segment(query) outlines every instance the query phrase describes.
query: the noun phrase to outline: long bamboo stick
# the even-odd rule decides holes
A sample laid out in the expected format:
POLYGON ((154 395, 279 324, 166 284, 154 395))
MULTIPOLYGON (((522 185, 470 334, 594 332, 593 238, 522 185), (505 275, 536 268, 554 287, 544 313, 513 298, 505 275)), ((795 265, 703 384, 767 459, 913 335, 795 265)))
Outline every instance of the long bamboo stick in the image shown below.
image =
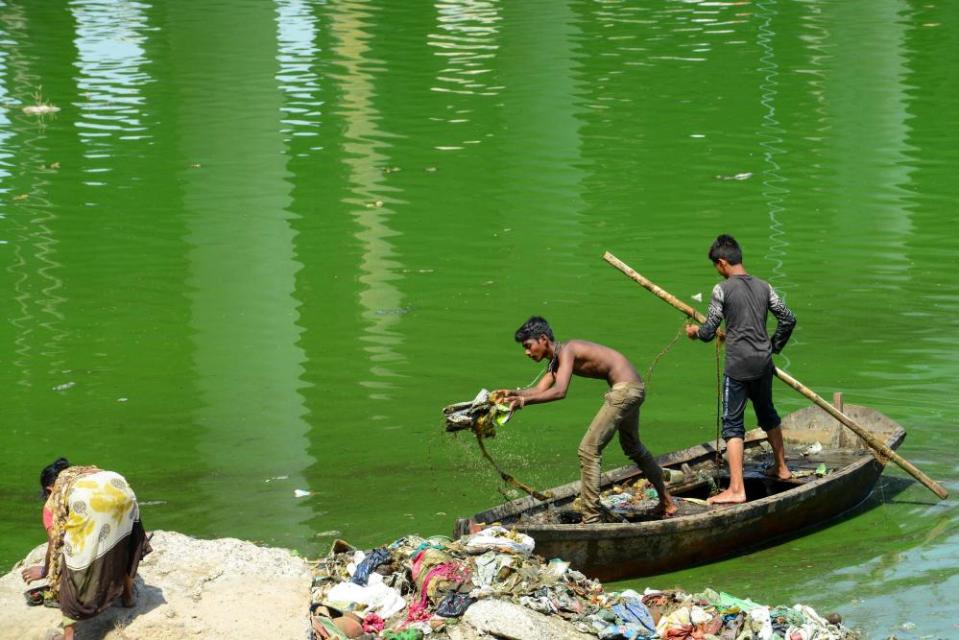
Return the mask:
MULTIPOLYGON (((782 370, 775 368, 775 375, 786 384, 817 405, 855 433, 883 458, 891 460, 942 499, 948 498, 948 492, 940 485, 898 454, 873 434, 804 385, 782 370)), ((705 317, 693 308, 653 283, 607 251, 603 256, 604 260, 657 296, 700 323, 705 322, 705 317)))

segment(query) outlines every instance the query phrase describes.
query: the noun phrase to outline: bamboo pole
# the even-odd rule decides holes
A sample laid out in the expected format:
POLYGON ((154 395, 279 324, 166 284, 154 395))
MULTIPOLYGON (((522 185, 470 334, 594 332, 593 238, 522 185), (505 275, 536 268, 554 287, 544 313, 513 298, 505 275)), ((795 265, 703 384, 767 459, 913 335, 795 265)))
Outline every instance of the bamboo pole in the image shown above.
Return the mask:
MULTIPOLYGON (((774 368, 775 375, 786 384, 817 405, 855 433, 884 459, 891 460, 942 499, 948 498, 948 492, 940 485, 898 454, 873 434, 826 401, 813 391, 779 368, 774 368)), ((634 270, 607 251, 603 256, 604 260, 657 296, 700 323, 705 322, 705 317, 689 305, 664 290, 634 270)))

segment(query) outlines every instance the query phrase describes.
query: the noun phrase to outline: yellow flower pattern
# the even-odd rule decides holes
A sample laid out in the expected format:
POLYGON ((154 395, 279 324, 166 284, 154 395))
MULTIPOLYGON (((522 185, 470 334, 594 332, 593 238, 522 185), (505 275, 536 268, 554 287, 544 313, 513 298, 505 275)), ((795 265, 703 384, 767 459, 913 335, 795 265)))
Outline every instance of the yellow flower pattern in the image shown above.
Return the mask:
POLYGON ((66 563, 71 569, 78 570, 87 567, 98 557, 110 550, 117 541, 128 535, 138 515, 135 495, 123 478, 114 472, 99 471, 77 479, 71 484, 66 502, 68 514, 63 526, 63 549, 66 563))
POLYGON ((86 517, 82 513, 71 512, 65 526, 66 536, 71 542, 71 555, 74 553, 82 553, 87 539, 92 533, 95 526, 95 521, 86 517))
POLYGON ((99 491, 90 498, 90 507, 97 512, 109 514, 118 526, 123 518, 132 507, 132 501, 127 493, 123 492, 111 483, 108 482, 99 487, 99 491))

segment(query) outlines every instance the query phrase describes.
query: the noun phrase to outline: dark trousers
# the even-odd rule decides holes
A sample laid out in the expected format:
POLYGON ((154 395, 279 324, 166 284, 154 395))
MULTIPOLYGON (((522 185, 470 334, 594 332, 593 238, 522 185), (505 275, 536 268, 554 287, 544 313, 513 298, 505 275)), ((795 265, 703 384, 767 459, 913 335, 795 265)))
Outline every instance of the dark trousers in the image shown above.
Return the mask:
POLYGON ((747 400, 752 402, 759 426, 768 431, 781 425, 781 419, 772 402, 772 388, 773 370, 771 366, 767 373, 759 378, 748 380, 738 380, 724 375, 723 394, 723 428, 722 435, 725 440, 733 438, 743 438, 745 433, 744 422, 744 414, 747 400))

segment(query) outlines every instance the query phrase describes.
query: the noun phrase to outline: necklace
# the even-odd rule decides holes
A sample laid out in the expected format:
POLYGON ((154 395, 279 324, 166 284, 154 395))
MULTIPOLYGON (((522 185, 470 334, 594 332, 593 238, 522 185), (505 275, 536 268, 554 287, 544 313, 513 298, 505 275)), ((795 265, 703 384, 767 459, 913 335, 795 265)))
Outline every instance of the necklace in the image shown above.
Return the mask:
POLYGON ((555 373, 558 369, 559 364, 558 359, 559 354, 565 345, 560 342, 556 342, 556 346, 554 349, 554 353, 549 363, 547 370, 552 373, 555 373))

